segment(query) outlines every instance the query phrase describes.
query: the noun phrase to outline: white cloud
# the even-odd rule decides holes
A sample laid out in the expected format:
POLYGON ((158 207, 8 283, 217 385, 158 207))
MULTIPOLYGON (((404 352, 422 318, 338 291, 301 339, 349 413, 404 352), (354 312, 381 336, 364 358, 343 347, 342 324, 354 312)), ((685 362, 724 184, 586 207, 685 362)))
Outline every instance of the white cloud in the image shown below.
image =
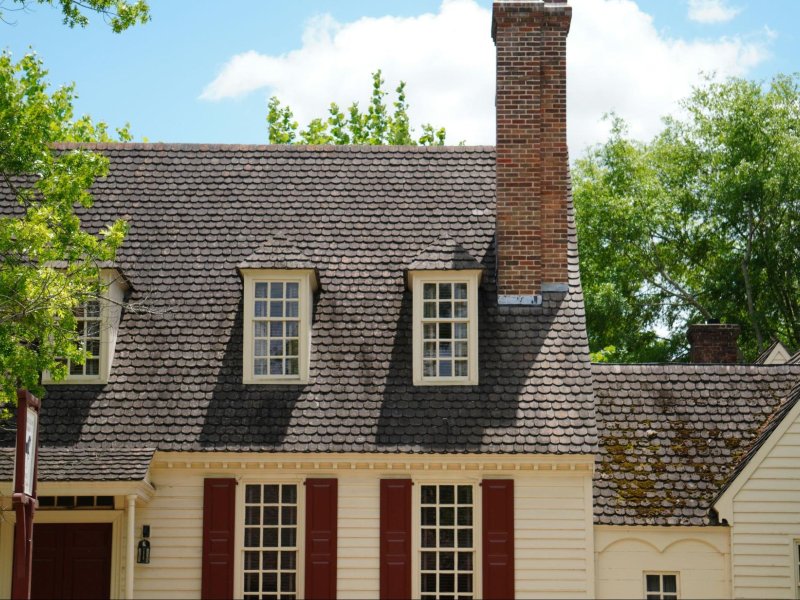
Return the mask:
POLYGON ((688 16, 690 20, 702 23, 718 23, 730 21, 741 12, 741 9, 732 7, 727 4, 726 0, 689 0, 688 11, 688 16))
MULTIPOLYGON (((369 97, 371 72, 381 67, 388 87, 393 89, 401 79, 407 81, 412 123, 430 122, 438 126, 446 126, 450 143, 463 139, 470 144, 494 144, 494 49, 490 34, 491 13, 472 0, 444 0, 438 13, 406 18, 394 17, 362 18, 350 23, 338 23, 329 16, 317 17, 307 25, 300 48, 282 55, 265 55, 253 50, 233 56, 201 94, 203 100, 219 101, 263 90, 267 96, 273 94, 292 107, 300 124, 325 113, 331 100, 343 107, 358 99, 363 106, 369 97)), ((718 76, 743 75, 766 58, 768 40, 732 38, 712 40, 689 40, 667 37, 656 29, 651 18, 631 0, 573 0, 573 21, 568 43, 568 67, 569 137, 573 157, 588 144, 604 140, 608 125, 600 122, 604 113, 614 110, 629 121, 633 135, 647 138, 660 128, 660 117, 674 110, 678 99, 685 97, 700 79, 700 72, 715 72, 718 76)))

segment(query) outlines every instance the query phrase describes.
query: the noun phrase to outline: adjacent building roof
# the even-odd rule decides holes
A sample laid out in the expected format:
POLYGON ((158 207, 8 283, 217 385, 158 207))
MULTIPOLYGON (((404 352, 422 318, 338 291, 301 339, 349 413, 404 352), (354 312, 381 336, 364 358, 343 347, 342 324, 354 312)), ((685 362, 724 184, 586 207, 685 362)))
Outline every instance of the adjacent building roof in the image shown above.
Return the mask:
MULTIPOLYGON (((40 447, 38 459, 38 481, 140 481, 145 478, 155 450, 151 448, 109 447, 100 448, 72 447, 40 447)), ((15 455, 13 448, 1 448, 0 453, 0 481, 12 481, 15 455)))
POLYGON ((715 522, 710 509, 718 493, 758 440, 766 423, 780 421, 780 415, 800 378, 800 365, 593 365, 600 449, 594 487, 596 523, 624 525, 709 525, 715 522))
POLYGON ((44 446, 117 444, 158 449, 293 452, 361 452, 592 453, 596 451, 595 415, 574 226, 570 238, 570 293, 544 296, 543 306, 497 307, 494 278, 495 153, 490 147, 320 147, 111 144, 90 146, 110 157, 110 174, 94 185, 95 207, 79 211, 85 223, 95 230, 124 215, 131 228, 117 260, 134 286, 131 302, 146 303, 150 310, 124 313, 107 386, 51 385, 42 405, 41 440, 44 446), (277 234, 302 251, 319 271, 321 291, 315 301, 309 385, 242 385, 242 283, 236 267, 254 260, 253 251, 277 234), (413 260, 446 235, 487 270, 480 289, 480 385, 472 387, 413 387, 411 354, 411 293, 404 287, 404 273, 413 260))

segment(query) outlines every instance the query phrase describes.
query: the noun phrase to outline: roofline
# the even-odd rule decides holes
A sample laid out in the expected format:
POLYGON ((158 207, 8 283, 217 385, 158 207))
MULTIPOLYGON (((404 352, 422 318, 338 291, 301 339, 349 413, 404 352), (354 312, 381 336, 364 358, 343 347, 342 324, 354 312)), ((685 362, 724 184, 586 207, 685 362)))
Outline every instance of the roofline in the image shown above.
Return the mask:
POLYGON ((689 369, 699 371, 723 368, 729 369, 752 370, 756 370, 763 369, 767 370, 774 369, 783 369, 787 371, 797 371, 800 375, 800 364, 785 363, 781 364, 732 363, 616 363, 596 362, 591 364, 591 368, 597 368, 610 370, 615 369, 626 370, 637 367, 644 367, 653 369, 660 368, 669 368, 678 370, 682 369, 687 370, 689 369))
POLYGON ((238 151, 305 152, 309 151, 328 152, 396 152, 400 151, 425 153, 436 152, 494 152, 495 147, 490 145, 463 146, 459 145, 434 146, 388 145, 331 145, 277 144, 228 144, 140 142, 58 142, 51 145, 54 150, 84 149, 89 150, 144 150, 167 151, 202 151, 206 152, 223 151, 238 151))

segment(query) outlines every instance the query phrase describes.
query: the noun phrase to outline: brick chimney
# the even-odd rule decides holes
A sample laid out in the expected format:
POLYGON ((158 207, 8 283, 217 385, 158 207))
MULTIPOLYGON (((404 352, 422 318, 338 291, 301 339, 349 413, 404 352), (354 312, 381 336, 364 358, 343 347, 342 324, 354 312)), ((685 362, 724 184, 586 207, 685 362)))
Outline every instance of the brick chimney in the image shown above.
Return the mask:
POLYGON ((733 364, 739 362, 739 351, 737 343, 741 327, 736 324, 723 324, 710 322, 705 324, 693 324, 689 326, 688 335, 690 346, 690 363, 724 363, 733 364))
POLYGON ((498 300, 501 304, 534 303, 542 292, 566 292, 568 287, 567 245, 568 241, 567 204, 570 191, 566 117, 566 41, 571 19, 571 9, 564 0, 494 0, 492 34, 496 48, 497 75, 496 88, 496 164, 498 300))

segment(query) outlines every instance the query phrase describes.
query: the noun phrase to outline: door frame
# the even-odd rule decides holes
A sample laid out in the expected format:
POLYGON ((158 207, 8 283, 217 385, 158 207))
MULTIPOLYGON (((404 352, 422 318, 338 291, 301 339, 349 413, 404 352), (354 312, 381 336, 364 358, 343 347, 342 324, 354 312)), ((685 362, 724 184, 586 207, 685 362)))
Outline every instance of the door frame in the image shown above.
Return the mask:
MULTIPOLYGON (((34 524, 69 524, 92 523, 112 523, 111 544, 110 575, 110 598, 120 598, 122 582, 124 574, 120 559, 123 557, 123 538, 122 523, 124 519, 125 510, 108 510, 57 509, 53 510, 37 510, 34 517, 34 524)), ((14 528, 16 519, 13 511, 3 511, 0 517, 0 571, 0 598, 10 598, 11 571, 13 560, 13 546, 14 528)), ((34 536, 34 547, 36 541, 34 536)))

